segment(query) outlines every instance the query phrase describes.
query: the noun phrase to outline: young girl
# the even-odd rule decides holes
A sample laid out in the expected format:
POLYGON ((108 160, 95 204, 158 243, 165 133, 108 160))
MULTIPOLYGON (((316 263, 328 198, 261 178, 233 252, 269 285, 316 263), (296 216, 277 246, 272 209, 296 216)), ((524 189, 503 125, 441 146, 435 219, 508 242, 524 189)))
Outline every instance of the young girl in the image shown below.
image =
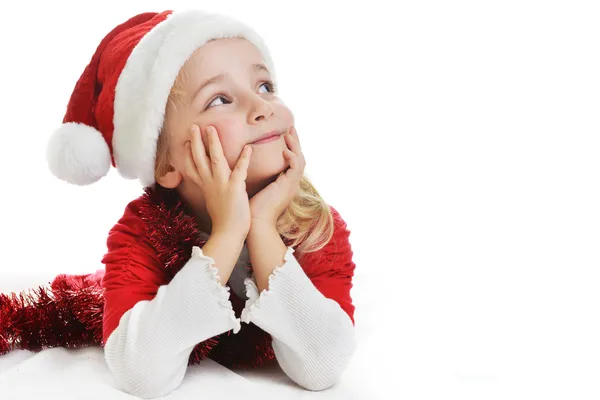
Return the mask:
POLYGON ((333 386, 349 363, 355 348, 353 309, 350 293, 354 268, 347 226, 336 210, 326 204, 303 174, 305 162, 291 112, 277 95, 273 63, 264 42, 250 27, 228 17, 196 11, 140 14, 118 26, 103 39, 74 89, 61 127, 53 135, 48 146, 49 169, 59 178, 76 185, 92 184, 107 173, 112 163, 125 178, 138 179, 145 189, 142 196, 132 201, 108 236, 104 271, 80 276, 58 275, 49 287, 26 294, 0 295, 0 354, 16 347, 35 350, 56 346, 75 347, 98 344, 104 347, 105 359, 120 389, 143 398, 166 395, 180 385, 187 367, 207 357, 231 368, 255 367, 275 358, 288 377, 308 390, 321 390, 333 386))

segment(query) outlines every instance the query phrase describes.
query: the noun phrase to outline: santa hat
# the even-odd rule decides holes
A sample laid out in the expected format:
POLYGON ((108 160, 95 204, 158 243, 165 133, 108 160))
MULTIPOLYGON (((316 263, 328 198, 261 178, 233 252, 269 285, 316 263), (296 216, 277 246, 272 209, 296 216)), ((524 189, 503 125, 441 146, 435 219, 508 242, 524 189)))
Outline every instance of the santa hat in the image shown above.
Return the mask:
POLYGON ((165 109, 171 89, 181 68, 195 50, 212 39, 242 37, 256 46, 262 54, 267 67, 275 80, 275 72, 269 52, 263 41, 253 29, 234 19, 223 15, 191 10, 181 12, 143 13, 132 18, 112 30, 101 42, 91 60, 76 85, 69 101, 62 125, 52 134, 47 146, 47 159, 50 170, 57 177, 72 184, 85 185, 95 182, 107 174, 112 164, 126 179, 139 179, 143 186, 154 184, 154 172, 157 140, 162 129, 165 109))

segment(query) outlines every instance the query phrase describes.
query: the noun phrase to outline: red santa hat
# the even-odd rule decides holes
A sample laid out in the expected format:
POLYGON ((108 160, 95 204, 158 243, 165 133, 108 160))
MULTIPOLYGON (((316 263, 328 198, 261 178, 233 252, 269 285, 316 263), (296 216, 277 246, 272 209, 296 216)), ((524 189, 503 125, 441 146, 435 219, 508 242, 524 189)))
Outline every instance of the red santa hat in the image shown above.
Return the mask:
POLYGON ((181 12, 143 13, 132 18, 112 30, 101 42, 91 60, 76 85, 69 101, 62 125, 52 134, 47 147, 47 159, 50 170, 57 177, 72 184, 85 185, 93 183, 105 176, 112 165, 127 179, 139 179, 143 186, 154 184, 154 172, 157 140, 161 131, 168 97, 179 71, 195 50, 212 39, 242 37, 254 44, 261 52, 267 67, 275 80, 274 67, 268 50, 264 42, 252 28, 230 17, 195 10, 181 12))

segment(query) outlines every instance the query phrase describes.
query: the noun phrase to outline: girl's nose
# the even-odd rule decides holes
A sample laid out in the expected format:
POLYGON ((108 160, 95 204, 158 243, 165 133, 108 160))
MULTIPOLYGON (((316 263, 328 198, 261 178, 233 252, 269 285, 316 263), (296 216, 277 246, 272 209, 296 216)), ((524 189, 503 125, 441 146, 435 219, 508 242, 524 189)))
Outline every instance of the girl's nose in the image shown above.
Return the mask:
POLYGON ((249 115, 249 123, 253 123, 258 122, 264 120, 268 120, 273 114, 273 108, 270 103, 259 96, 257 96, 253 103, 253 107, 249 115))

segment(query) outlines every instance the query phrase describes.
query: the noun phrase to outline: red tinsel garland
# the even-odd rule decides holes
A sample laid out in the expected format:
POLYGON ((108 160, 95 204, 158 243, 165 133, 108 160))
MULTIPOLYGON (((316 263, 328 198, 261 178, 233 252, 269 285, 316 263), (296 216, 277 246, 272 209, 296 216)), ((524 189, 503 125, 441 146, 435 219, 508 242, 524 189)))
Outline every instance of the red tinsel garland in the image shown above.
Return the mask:
POLYGON ((48 287, 41 286, 18 293, 0 294, 0 355, 17 348, 35 351, 55 347, 77 348, 93 345, 102 345, 102 336, 103 290, 100 283, 104 271, 100 270, 95 274, 77 275, 58 275, 48 287))

